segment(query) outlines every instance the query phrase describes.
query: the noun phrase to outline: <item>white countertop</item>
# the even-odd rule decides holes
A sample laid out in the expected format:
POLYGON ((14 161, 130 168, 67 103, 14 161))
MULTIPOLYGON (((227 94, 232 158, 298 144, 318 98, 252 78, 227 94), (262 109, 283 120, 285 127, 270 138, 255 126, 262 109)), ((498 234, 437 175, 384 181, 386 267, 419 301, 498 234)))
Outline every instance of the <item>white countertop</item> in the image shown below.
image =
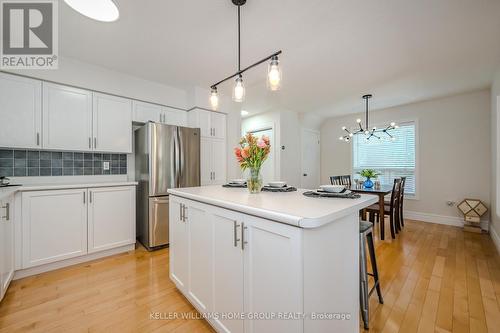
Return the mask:
POLYGON ((118 186, 128 186, 137 185, 137 182, 133 181, 113 181, 97 182, 79 182, 59 183, 55 182, 53 183, 27 184, 19 186, 13 187, 8 187, 2 188, 6 191, 12 192, 23 191, 28 191, 51 190, 65 189, 84 188, 111 187, 118 186))
POLYGON ((173 195, 256 216, 304 228, 315 228, 334 221, 349 214, 356 213, 360 210, 379 201, 376 195, 363 195, 358 199, 326 198, 313 198, 304 196, 305 189, 299 189, 295 192, 262 192, 258 194, 250 194, 246 188, 225 188, 219 185, 198 187, 170 189, 169 193, 173 195))

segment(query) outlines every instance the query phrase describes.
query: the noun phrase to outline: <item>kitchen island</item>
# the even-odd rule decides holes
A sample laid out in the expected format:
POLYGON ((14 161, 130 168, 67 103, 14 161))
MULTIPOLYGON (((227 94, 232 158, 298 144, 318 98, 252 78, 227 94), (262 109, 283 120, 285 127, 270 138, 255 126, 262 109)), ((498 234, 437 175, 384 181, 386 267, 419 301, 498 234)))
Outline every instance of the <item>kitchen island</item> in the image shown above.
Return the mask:
POLYGON ((170 190, 170 277, 177 287, 218 332, 357 332, 359 328, 359 233, 358 210, 377 202, 374 196, 362 196, 358 199, 320 198, 305 197, 302 190, 291 192, 249 194, 247 189, 208 186, 170 190))

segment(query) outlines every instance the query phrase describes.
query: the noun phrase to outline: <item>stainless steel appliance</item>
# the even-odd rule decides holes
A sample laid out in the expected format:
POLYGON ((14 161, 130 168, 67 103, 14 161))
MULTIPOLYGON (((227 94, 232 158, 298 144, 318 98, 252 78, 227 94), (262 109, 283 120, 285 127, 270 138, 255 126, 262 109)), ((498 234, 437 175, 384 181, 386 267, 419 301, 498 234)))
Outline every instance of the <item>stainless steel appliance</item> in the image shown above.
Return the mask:
POLYGON ((200 186, 200 129, 181 127, 150 122, 135 131, 135 172, 138 183, 137 192, 137 205, 136 209, 137 215, 137 239, 149 250, 168 245, 169 241, 169 199, 167 190, 171 188, 200 186))

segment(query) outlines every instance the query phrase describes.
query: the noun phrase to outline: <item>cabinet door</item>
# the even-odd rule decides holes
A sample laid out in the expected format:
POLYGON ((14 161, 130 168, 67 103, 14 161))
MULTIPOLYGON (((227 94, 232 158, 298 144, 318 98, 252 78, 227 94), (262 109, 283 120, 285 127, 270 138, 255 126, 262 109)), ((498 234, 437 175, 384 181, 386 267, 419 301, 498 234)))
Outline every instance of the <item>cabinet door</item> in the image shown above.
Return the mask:
POLYGON ((216 139, 212 139, 212 169, 214 173, 213 178, 212 184, 216 184, 220 185, 226 183, 226 166, 227 158, 226 145, 225 140, 216 139))
POLYGON ((170 249, 169 256, 170 262, 169 267, 171 280, 174 281, 178 288, 183 292, 187 292, 188 284, 188 229, 187 222, 184 222, 181 218, 181 201, 179 198, 171 196, 170 198, 169 213, 169 245, 170 249))
POLYGON ((92 138, 92 94, 90 91, 54 84, 43 82, 43 147, 47 149, 75 150, 84 151, 92 150, 91 136, 92 138))
POLYGON ((187 126, 187 112, 185 111, 165 107, 164 110, 165 119, 164 121, 166 124, 180 126, 187 126))
MULTIPOLYGON (((213 313, 243 313, 244 306, 243 301, 244 294, 243 283, 244 279, 243 272, 243 251, 241 245, 241 229, 242 215, 232 211, 218 208, 213 208, 211 212, 212 216, 214 231, 213 283, 213 313)), ((244 320, 224 318, 221 317, 214 320, 219 327, 219 331, 224 332, 238 333, 244 331, 244 320)))
POLYGON ((196 114, 197 124, 193 127, 198 127, 200 128, 200 132, 202 137, 210 137, 212 136, 211 127, 211 112, 203 110, 197 109, 199 110, 194 110, 190 112, 196 112, 196 114))
POLYGON ((23 268, 49 263, 83 255, 87 253, 87 189, 73 189, 71 190, 36 191, 22 193, 22 242, 23 268))
POLYGON ((36 80, 29 79, 17 76, 0 73, 0 117, 2 125, 0 132, 0 147, 19 148, 41 148, 41 82, 36 80))
POLYGON ((188 226, 189 266, 188 296, 200 312, 209 312, 212 301, 212 263, 213 225, 204 205, 192 201, 184 200, 185 208, 185 219, 188 226))
POLYGON ((132 153, 132 101, 128 99, 104 94, 94 93, 93 122, 94 146, 94 150, 99 151, 121 153, 132 153))
MULTIPOLYGON (((274 223, 258 218, 245 215, 244 241, 249 242, 245 244, 244 255, 244 268, 245 280, 244 284, 245 296, 245 313, 303 313, 301 247, 301 229, 278 223, 274 223)), ((303 320, 249 320, 245 321, 245 332, 302 332, 303 320)))
POLYGON ((137 101, 133 101, 133 121, 136 122, 145 123, 150 121, 155 122, 163 122, 163 113, 162 106, 143 102, 137 101))
MULTIPOLYGON (((14 210, 13 203, 14 205, 13 194, 0 202, 0 254, 2 261, 0 264, 0 274, 1 288, 5 293, 13 277, 14 273, 14 216, 13 217, 14 210)), ((2 296, 0 291, 0 301, 2 296)))
POLYGON ((200 140, 200 163, 201 185, 203 186, 212 184, 213 173, 212 164, 212 140, 208 138, 202 137, 200 140))
POLYGON ((212 136, 216 138, 223 139, 225 139, 226 135, 226 115, 221 113, 213 112, 211 114, 211 126, 213 130, 212 136))
POLYGON ((88 222, 88 252, 91 253, 135 243, 135 187, 128 186, 126 187, 113 187, 89 189, 88 222))

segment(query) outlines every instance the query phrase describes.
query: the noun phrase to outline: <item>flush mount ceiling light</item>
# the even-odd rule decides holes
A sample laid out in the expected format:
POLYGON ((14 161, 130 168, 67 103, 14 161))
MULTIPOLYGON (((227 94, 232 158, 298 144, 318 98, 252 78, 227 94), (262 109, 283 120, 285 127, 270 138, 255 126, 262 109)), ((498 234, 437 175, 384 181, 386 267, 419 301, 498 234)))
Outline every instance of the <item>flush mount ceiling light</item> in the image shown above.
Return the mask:
POLYGON ((210 103, 214 111, 218 106, 218 97, 217 86, 226 81, 236 77, 235 81, 235 85, 233 89, 233 100, 237 102, 243 102, 245 95, 245 88, 242 74, 248 70, 269 60, 271 60, 268 67, 268 76, 267 78, 269 90, 275 91, 280 89, 281 81, 282 76, 278 57, 282 52, 281 50, 276 52, 257 62, 241 70, 241 63, 240 22, 240 7, 246 3, 246 0, 232 0, 232 3, 237 6, 238 28, 238 68, 237 72, 219 81, 211 86, 210 103))
POLYGON ((365 128, 362 124, 362 120, 358 118, 356 121, 358 126, 353 130, 349 130, 346 126, 342 126, 342 130, 348 134, 339 137, 339 140, 347 142, 350 142, 353 136, 358 135, 364 134, 366 139, 369 140, 373 137, 377 139, 389 139, 393 141, 396 139, 390 132, 391 131, 398 128, 395 122, 391 122, 388 126, 382 128, 372 127, 370 130, 369 123, 369 118, 368 111, 369 113, 368 103, 369 99, 373 97, 370 93, 361 97, 366 100, 365 123, 365 128), (381 133, 384 136, 380 136, 381 133))
POLYGON ((64 0, 71 8, 83 15, 95 20, 105 22, 111 22, 116 21, 119 17, 119 11, 116 5, 113 0, 64 0))

